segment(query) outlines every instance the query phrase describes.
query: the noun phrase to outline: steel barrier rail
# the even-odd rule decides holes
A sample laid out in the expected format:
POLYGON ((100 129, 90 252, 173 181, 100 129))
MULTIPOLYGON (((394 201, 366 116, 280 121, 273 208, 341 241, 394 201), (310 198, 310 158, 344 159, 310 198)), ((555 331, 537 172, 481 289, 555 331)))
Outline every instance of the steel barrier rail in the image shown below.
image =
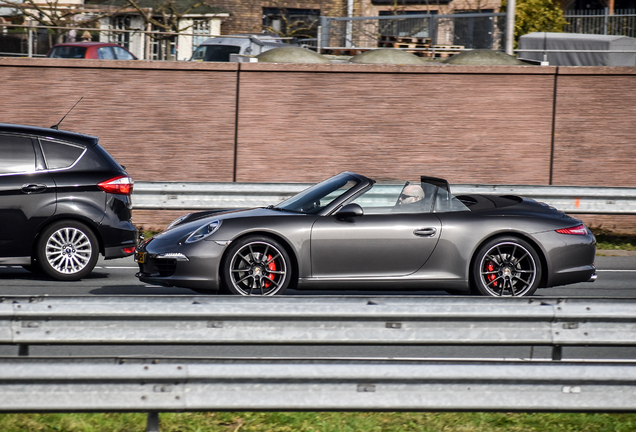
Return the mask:
POLYGON ((331 298, 321 297, 298 297, 248 298, 229 296, 142 296, 138 297, 64 296, 11 296, 0 298, 0 344, 20 345, 23 355, 28 354, 28 346, 42 344, 161 344, 168 345, 191 344, 257 344, 354 345, 358 344, 391 345, 534 345, 552 346, 552 359, 560 359, 561 346, 636 346, 636 299, 593 299, 430 297, 379 297, 357 296, 331 298))
MULTIPOLYGON (((155 361, 136 359, 6 359, 0 359, 0 412, 127 411, 258 411, 267 410, 290 411, 365 411, 382 410, 405 411, 519 411, 636 412, 636 362, 593 364, 579 363, 513 362, 438 362, 290 361, 281 362, 162 359, 155 361)), ((149 416, 149 429, 158 417, 149 416)))
MULTIPOLYGON (((141 210, 195 210, 262 207, 278 203, 312 185, 301 183, 201 183, 155 182, 135 182, 133 197, 134 208, 141 210)), ((518 195, 544 202, 564 212, 574 214, 636 214, 636 188, 555 186, 501 185, 470 185, 461 184, 450 186, 454 195, 469 194, 483 194, 518 195)))

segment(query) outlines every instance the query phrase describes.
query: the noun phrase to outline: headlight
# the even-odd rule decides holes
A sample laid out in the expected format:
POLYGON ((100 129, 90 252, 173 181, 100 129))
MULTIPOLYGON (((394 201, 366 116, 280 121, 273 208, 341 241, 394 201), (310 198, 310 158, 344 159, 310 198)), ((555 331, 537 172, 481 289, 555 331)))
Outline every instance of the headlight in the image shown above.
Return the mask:
POLYGON ((207 223, 199 228, 191 234, 185 241, 186 244, 197 242, 206 238, 212 234, 217 231, 221 224, 221 221, 212 221, 214 222, 207 223))
POLYGON ((188 217, 192 213, 189 213, 179 217, 169 224, 165 229, 166 230, 167 230, 176 225, 180 223, 188 217))

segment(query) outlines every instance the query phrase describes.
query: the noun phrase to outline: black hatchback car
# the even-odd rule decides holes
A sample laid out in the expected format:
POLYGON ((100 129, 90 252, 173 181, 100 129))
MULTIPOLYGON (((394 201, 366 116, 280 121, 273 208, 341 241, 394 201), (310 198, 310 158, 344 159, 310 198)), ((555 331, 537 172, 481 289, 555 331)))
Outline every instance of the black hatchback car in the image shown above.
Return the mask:
POLYGON ((132 222, 132 199, 133 180, 119 163, 99 144, 96 137, 54 129, 0 123, 0 265, 21 265, 32 271, 45 273, 56 280, 78 280, 88 275, 95 266, 100 252, 107 260, 133 255, 138 232, 132 222))

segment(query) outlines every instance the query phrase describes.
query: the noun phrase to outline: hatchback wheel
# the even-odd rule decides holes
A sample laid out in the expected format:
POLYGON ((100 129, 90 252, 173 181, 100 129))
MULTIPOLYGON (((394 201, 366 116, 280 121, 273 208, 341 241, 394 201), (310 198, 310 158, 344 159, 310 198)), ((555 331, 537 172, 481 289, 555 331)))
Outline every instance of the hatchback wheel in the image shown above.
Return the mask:
POLYGON ((492 239, 481 247, 475 258, 472 271, 473 283, 479 294, 489 296, 528 296, 533 294, 538 287, 541 277, 541 265, 539 257, 532 246, 519 238, 510 237, 492 239))
POLYGON ((85 224, 74 221, 59 221, 48 227, 41 233, 36 252, 39 266, 46 274, 55 279, 67 281, 78 280, 90 274, 96 264, 99 252, 97 239, 93 233, 85 224))
POLYGON ((234 294, 246 296, 269 296, 282 294, 289 285, 291 277, 291 268, 289 256, 284 248, 277 242, 270 238, 264 237, 248 237, 231 244, 223 266, 224 280, 225 287, 234 294))

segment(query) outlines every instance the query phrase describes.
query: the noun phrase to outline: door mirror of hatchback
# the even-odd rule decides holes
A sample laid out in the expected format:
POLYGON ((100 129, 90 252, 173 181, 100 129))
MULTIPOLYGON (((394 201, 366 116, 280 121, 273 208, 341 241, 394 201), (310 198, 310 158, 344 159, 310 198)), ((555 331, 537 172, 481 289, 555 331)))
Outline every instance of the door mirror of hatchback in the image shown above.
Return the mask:
POLYGON ((362 216, 364 212, 361 206, 355 203, 351 203, 346 205, 336 212, 335 217, 340 220, 348 219, 350 218, 362 216))

